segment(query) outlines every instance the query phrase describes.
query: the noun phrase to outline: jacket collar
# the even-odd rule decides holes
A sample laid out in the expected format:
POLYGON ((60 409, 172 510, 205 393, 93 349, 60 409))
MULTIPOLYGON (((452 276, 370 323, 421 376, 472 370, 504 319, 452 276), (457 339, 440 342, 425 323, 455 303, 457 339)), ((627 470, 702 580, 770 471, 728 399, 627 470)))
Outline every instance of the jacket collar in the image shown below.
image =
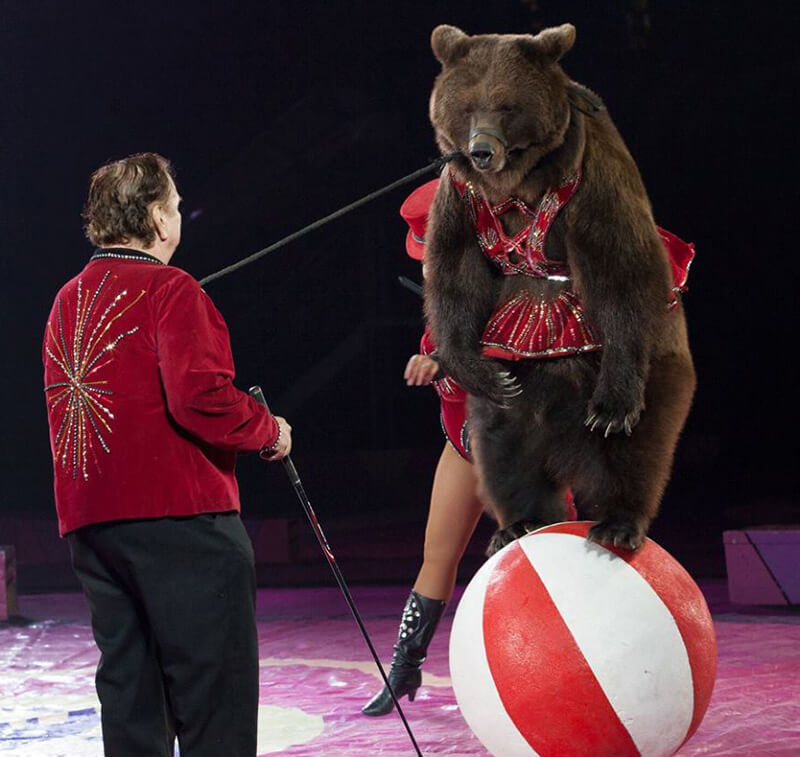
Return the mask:
POLYGON ((101 259, 118 259, 154 263, 160 265, 166 265, 165 263, 154 256, 142 251, 125 248, 98 248, 91 257, 90 261, 101 259))

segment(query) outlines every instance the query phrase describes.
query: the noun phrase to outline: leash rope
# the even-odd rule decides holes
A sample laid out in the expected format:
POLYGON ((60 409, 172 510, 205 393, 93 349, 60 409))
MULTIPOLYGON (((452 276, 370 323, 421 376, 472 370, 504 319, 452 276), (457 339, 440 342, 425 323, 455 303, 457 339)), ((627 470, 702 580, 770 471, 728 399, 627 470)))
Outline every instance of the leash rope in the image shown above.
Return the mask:
POLYGON ((432 171, 439 171, 460 153, 454 152, 438 158, 430 164, 411 173, 399 179, 308 225, 265 248, 246 257, 241 260, 203 278, 198 282, 203 286, 224 276, 234 272, 270 253, 372 201, 377 198, 432 171))

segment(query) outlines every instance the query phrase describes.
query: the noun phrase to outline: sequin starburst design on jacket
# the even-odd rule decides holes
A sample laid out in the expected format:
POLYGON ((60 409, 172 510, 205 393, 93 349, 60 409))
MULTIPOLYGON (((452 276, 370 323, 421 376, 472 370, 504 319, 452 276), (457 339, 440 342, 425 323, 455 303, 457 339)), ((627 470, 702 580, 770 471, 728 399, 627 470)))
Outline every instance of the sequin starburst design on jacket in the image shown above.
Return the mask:
POLYGON ((118 322, 145 294, 144 289, 132 297, 126 288, 113 296, 99 315, 110 271, 107 271, 93 293, 78 280, 74 305, 59 298, 56 303, 57 324, 47 321, 48 337, 45 348, 54 375, 62 374, 63 380, 45 385, 48 409, 56 431, 53 444, 55 460, 72 473, 73 478, 89 479, 89 460, 100 470, 98 448, 105 453, 111 453, 110 439, 114 417, 112 398, 114 394, 107 378, 103 379, 104 370, 114 359, 114 352, 122 340, 138 331, 138 325, 120 332, 118 322))

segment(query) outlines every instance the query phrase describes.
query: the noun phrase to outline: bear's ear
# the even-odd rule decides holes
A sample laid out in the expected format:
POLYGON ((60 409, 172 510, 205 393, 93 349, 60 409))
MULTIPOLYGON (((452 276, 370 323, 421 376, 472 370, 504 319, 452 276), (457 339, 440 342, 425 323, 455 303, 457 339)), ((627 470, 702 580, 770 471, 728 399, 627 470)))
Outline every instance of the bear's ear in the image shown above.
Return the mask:
POLYGON ((522 47, 534 57, 541 57, 542 54, 556 62, 574 46, 576 35, 576 29, 572 24, 566 23, 556 27, 546 28, 533 37, 528 37, 522 40, 522 47))
POLYGON ((431 37, 431 44, 432 50, 435 56, 444 66, 452 63, 459 58, 466 54, 468 47, 469 36, 461 30, 456 27, 448 25, 439 25, 433 31, 431 37))

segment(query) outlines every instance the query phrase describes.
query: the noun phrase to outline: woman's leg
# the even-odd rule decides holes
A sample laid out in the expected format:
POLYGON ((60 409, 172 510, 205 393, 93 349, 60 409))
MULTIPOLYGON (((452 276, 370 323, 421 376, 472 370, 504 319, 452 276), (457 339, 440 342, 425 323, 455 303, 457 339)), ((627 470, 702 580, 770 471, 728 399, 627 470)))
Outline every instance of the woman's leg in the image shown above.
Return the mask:
MULTIPOLYGON (((461 457, 448 442, 443 450, 434 478, 425 541, 423 565, 403 612, 389 677, 392 689, 397 697, 408 696, 412 701, 421 683, 421 667, 446 603, 452 596, 458 565, 482 511, 482 506, 476 495, 473 466, 461 457)), ((385 715, 394 708, 389 690, 384 686, 361 711, 368 716, 385 715)))
POLYGON ((413 589, 423 596, 448 602, 453 594, 459 562, 474 531, 482 511, 482 504, 476 493, 477 484, 474 466, 458 454, 450 444, 446 442, 437 467, 432 488, 429 514, 426 528, 423 563, 413 589))

